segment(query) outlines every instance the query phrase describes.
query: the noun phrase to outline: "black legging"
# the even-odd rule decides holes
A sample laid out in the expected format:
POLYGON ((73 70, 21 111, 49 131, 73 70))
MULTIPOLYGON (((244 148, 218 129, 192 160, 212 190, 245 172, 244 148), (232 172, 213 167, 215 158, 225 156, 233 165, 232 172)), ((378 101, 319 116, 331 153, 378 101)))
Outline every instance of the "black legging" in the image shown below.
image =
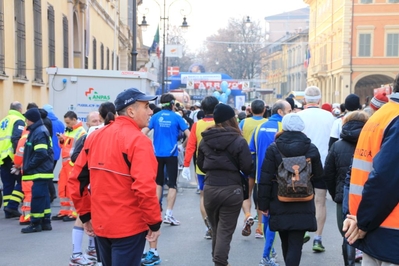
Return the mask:
POLYGON ((283 253, 283 255, 286 266, 299 266, 301 258, 303 242, 303 237, 306 231, 302 231, 300 230, 296 231, 292 230, 294 231, 279 231, 279 235, 281 240, 281 245, 283 253))

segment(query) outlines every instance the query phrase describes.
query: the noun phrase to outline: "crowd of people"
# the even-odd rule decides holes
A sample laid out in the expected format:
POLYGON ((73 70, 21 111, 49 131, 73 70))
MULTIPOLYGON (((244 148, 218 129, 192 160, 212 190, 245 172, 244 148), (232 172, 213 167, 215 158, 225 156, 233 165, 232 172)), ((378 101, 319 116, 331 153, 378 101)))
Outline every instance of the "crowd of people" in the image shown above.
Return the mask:
MULTIPOLYGON (((395 196, 399 181, 395 165, 399 128, 399 74, 394 81, 392 95, 377 93, 367 106, 362 106, 358 94, 349 94, 343 103, 323 103, 321 90, 314 85, 305 89, 303 106, 298 108, 292 98, 277 101, 268 108, 263 100, 255 100, 240 111, 218 101, 214 96, 206 96, 201 103, 196 102, 191 110, 178 103, 172 94, 166 93, 159 98, 159 107, 152 103, 158 98, 132 88, 121 92, 114 102, 101 103, 99 109, 88 114, 85 127, 73 111, 65 112, 62 122, 55 116, 52 105, 40 107, 31 102, 24 113, 20 102, 11 103, 9 113, 0 123, 0 160, 5 219, 18 218, 24 234, 52 230, 51 222, 73 222, 71 265, 135 265, 151 266, 161 264, 161 256, 158 250, 162 224, 176 227, 181 224, 173 212, 177 196, 179 168, 183 179, 191 180, 190 164, 195 164, 195 177, 199 193, 199 212, 204 223, 204 239, 211 239, 211 259, 215 266, 228 266, 231 242, 241 210, 244 214, 241 235, 249 237, 256 222, 255 238, 264 239, 264 250, 258 266, 278 266, 277 253, 273 245, 276 234, 280 237, 283 262, 288 266, 300 266, 303 244, 311 239, 309 232, 314 232, 312 250, 316 252, 325 252, 322 236, 326 217, 327 192, 336 204, 336 218, 338 231, 342 236, 342 257, 344 266, 352 266, 361 259, 364 265, 399 265, 399 256, 395 248, 399 240, 399 199, 395 196), (287 200, 282 198, 281 170, 286 159, 304 157, 309 164, 311 196, 302 200, 287 200), (62 163, 56 191, 53 181, 55 167, 60 158, 62 163), (51 202, 58 197, 60 201, 60 211, 51 217, 51 202), (84 232, 90 237, 88 246, 83 252, 82 243, 84 232), (168 192, 163 205, 163 197, 165 188, 168 192)), ((297 164, 291 180, 294 189, 299 176, 297 164)))

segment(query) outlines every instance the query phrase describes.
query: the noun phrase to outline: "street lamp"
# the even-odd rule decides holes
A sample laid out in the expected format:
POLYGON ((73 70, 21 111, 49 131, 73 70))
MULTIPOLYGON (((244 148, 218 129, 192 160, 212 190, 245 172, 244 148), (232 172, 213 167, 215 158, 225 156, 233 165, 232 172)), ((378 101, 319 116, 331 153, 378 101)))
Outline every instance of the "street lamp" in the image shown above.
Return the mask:
POLYGON ((137 26, 136 28, 137 20, 137 0, 133 0, 132 13, 133 13, 132 20, 132 48, 131 57, 132 55, 131 70, 134 71, 135 71, 137 66, 137 53, 138 55, 137 48, 137 26))
POLYGON ((232 48, 231 44, 228 44, 228 49, 227 49, 229 53, 232 52, 232 48))
MULTIPOLYGON (((163 9, 162 9, 160 4, 156 1, 154 0, 157 4, 159 6, 160 10, 163 10, 163 14, 160 18, 163 22, 163 30, 162 39, 163 37, 162 43, 163 41, 162 48, 162 55, 161 82, 161 86, 162 94, 166 93, 165 92, 165 85, 166 63, 166 55, 165 57, 166 44, 167 40, 166 39, 166 30, 168 25, 168 30, 169 28, 169 23, 167 26, 166 21, 167 20, 169 20, 169 14, 170 8, 176 1, 176 0, 171 2, 167 7, 166 2, 166 0, 163 0, 163 9)), ((189 27, 186 17, 190 12, 191 14, 191 7, 190 3, 186 0, 184 1, 189 5, 190 9, 190 11, 186 13, 184 9, 181 9, 180 12, 183 16, 183 21, 180 27, 182 33, 188 32, 187 31, 189 27)), ((144 26, 144 27, 148 26, 147 22, 145 20, 145 16, 143 16, 143 22, 138 26, 144 26)))
POLYGON ((245 22, 245 25, 248 29, 251 25, 250 17, 248 15, 247 18, 245 22))

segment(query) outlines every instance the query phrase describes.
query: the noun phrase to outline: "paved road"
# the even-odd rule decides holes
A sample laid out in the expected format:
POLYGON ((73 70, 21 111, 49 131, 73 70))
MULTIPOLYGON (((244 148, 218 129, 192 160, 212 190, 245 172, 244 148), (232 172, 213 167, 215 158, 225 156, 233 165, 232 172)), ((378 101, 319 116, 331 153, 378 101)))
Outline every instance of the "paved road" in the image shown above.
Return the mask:
MULTIPOLYGON (((32 266, 43 266, 68 265, 72 249, 71 240, 71 233, 74 222, 65 222, 59 221, 51 223, 54 230, 31 234, 20 234, 21 227, 17 219, 4 219, 4 212, 0 213, 0 266, 13 266, 17 265, 32 266)), ((158 248, 162 261, 161 265, 168 266, 212 266, 211 255, 211 240, 204 240, 204 225, 199 212, 199 195, 195 193, 195 186, 193 182, 189 183, 180 182, 183 188, 179 191, 174 211, 175 217, 181 221, 181 226, 175 227, 166 225, 162 227, 162 233, 158 248)), ((327 252, 316 254, 311 251, 311 241, 304 245, 301 265, 318 266, 330 266, 342 265, 341 248, 342 241, 335 222, 335 204, 329 199, 327 200, 328 216, 324 231, 323 242, 327 252)), ((231 246, 229 263, 233 266, 257 266, 263 252, 263 240, 255 239, 254 234, 248 237, 242 237, 241 231, 243 216, 241 213, 231 246)), ((280 266, 284 265, 281 251, 279 238, 277 236, 275 244, 278 255, 278 262, 280 266)), ((52 212, 57 213, 60 207, 57 199, 52 206, 52 212)), ((84 247, 87 246, 87 238, 84 236, 84 247)))

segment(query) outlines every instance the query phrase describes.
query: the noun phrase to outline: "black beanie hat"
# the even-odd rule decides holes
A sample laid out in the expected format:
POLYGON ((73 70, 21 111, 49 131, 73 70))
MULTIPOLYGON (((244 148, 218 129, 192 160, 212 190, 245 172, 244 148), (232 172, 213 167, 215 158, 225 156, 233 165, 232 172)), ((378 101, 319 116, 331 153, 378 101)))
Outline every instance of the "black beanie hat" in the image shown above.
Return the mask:
POLYGON ((354 111, 362 108, 360 104, 360 99, 358 95, 354 94, 349 94, 345 99, 345 109, 348 111, 354 111))
POLYGON ((25 118, 32 122, 34 122, 34 123, 40 120, 41 118, 41 116, 38 108, 32 108, 28 110, 27 110, 25 114, 24 113, 25 118))
POLYGON ((235 113, 233 109, 228 105, 221 103, 220 103, 216 105, 216 106, 213 113, 215 123, 218 124, 218 123, 222 123, 234 117, 235 115, 235 113))

